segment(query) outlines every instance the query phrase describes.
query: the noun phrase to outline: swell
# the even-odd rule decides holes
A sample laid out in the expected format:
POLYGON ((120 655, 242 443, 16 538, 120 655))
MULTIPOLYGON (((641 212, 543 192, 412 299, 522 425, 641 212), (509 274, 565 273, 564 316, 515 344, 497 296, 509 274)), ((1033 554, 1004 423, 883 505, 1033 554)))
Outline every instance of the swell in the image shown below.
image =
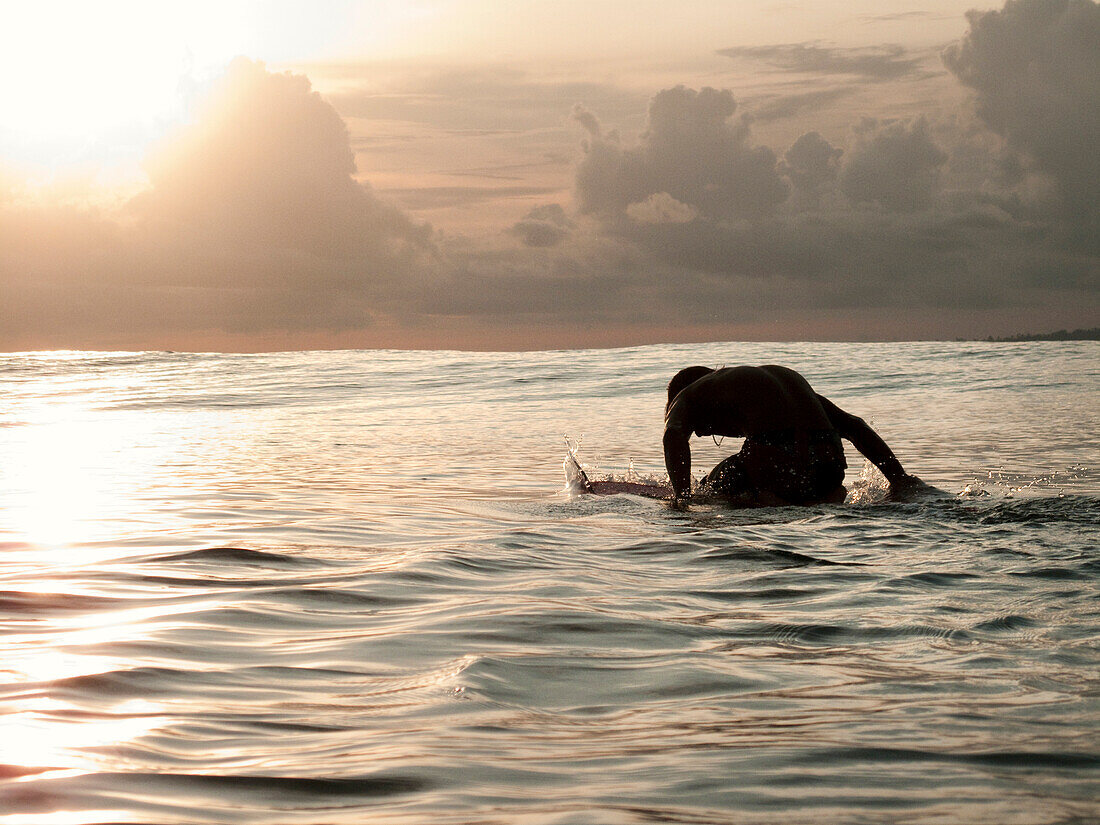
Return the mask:
POLYGON ((91 613, 140 606, 146 606, 166 603, 172 599, 166 598, 145 598, 133 597, 123 598, 83 594, 57 593, 34 591, 0 590, 0 618, 18 618, 24 616, 41 616, 91 613))
POLYGON ((797 761, 805 763, 817 764, 834 761, 852 764, 863 763, 877 765, 896 763, 936 763, 959 764, 983 767, 1028 769, 1049 768, 1061 770, 1100 770, 1100 753, 1049 751, 995 751, 974 753, 879 747, 844 747, 842 748, 814 749, 801 754, 797 761))
POLYGON ((289 554, 227 546, 208 548, 171 554, 150 557, 145 560, 151 563, 188 562, 272 567, 303 566, 315 567, 325 565, 324 561, 315 557, 289 555, 289 554))
POLYGON ((935 521, 955 522, 993 527, 997 526, 1063 524, 1090 527, 1096 527, 1100 522, 1100 498, 1081 494, 1068 494, 1009 500, 989 501, 978 499, 958 499, 933 502, 921 505, 885 505, 884 513, 894 508, 903 511, 910 510, 917 516, 935 521))

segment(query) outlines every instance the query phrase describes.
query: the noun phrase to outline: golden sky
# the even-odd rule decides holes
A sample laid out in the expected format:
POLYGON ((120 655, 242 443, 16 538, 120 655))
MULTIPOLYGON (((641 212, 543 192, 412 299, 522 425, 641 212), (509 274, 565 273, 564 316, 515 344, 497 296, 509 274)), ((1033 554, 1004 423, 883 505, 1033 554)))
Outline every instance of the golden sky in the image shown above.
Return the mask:
POLYGON ((665 340, 949 337, 1097 325, 1100 209, 1094 187, 1100 103, 1100 7, 1091 0, 1023 0, 968 13, 970 1, 856 2, 429 0, 358 2, 43 2, 6 5, 0 60, 6 81, 0 119, 0 348, 251 349, 354 346, 525 347, 603 345, 665 340))

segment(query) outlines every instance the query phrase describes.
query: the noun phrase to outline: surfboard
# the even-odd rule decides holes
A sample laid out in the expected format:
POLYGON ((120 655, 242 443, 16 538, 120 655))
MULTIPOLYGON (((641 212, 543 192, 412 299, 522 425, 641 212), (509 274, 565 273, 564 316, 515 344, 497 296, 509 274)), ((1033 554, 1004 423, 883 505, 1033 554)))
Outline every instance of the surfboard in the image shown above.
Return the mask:
POLYGON ((565 473, 567 488, 572 492, 580 494, 593 494, 602 496, 624 494, 656 499, 667 499, 671 497, 672 492, 671 485, 611 480, 591 481, 577 460, 574 451, 569 451, 563 463, 563 469, 565 473))

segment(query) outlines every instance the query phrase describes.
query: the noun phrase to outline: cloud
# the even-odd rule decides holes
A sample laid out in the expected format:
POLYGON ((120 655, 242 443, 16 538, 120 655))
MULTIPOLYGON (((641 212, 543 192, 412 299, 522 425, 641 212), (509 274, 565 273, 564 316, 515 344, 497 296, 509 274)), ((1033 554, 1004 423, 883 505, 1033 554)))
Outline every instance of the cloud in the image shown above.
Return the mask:
POLYGON ((749 130, 745 121, 731 119, 737 107, 731 92, 707 88, 697 91, 680 86, 660 92, 650 102, 647 128, 635 147, 623 147, 616 141, 594 135, 586 145, 586 153, 577 170, 575 185, 580 211, 610 221, 625 217, 627 208, 662 193, 706 216, 737 215, 746 217, 768 212, 786 198, 787 186, 777 173, 775 154, 768 148, 749 144, 749 130))
POLYGON ((859 19, 864 22, 903 21, 915 19, 924 19, 937 17, 933 13, 925 11, 904 11, 906 12, 891 13, 876 15, 862 15, 859 19))
POLYGON ((975 324, 992 312, 1031 318, 1078 306, 1089 289, 1088 260, 1068 254, 1053 255, 1021 232, 1011 217, 993 207, 976 206, 948 214, 931 211, 896 214, 860 208, 773 216, 759 222, 696 220, 685 223, 632 224, 612 235, 588 236, 582 226, 535 263, 521 248, 509 253, 472 250, 456 259, 450 275, 425 297, 420 310, 441 317, 460 316, 498 325, 567 325, 582 323, 593 329, 627 323, 668 329, 710 327, 756 325, 758 335, 780 319, 798 319, 810 330, 822 319, 837 314, 850 318, 845 335, 905 337, 915 316, 948 317, 956 330, 968 314, 975 324))
POLYGON ((557 187, 545 187, 514 185, 493 187, 481 186, 451 186, 391 188, 385 190, 386 196, 395 199, 408 209, 421 210, 442 208, 455 206, 468 207, 481 203, 506 198, 515 198, 528 199, 534 196, 543 196, 559 191, 557 187))
MULTIPOLYGON (((671 316, 685 323, 714 317, 715 307, 725 307, 732 320, 746 321, 771 311, 820 311, 857 308, 903 314, 918 306, 988 311, 1033 302, 1066 307, 1095 287, 1095 259, 1053 243, 1047 216, 1025 202, 1013 176, 995 172, 1003 165, 982 139, 949 120, 934 125, 927 119, 863 119, 852 128, 847 146, 836 146, 812 130, 797 138, 778 163, 771 151, 754 148, 748 121, 732 119, 737 108, 730 91, 675 89, 661 91, 651 102, 648 129, 634 145, 588 138, 575 180, 578 206, 606 238, 640 254, 661 277, 648 280, 646 294, 671 316)), ((602 293, 622 290, 620 306, 631 306, 631 293, 616 279, 602 293)))
POLYGON ((369 65, 347 67, 337 90, 327 98, 344 117, 414 122, 431 128, 482 132, 489 129, 505 132, 521 132, 563 125, 564 116, 577 101, 584 100, 617 118, 628 117, 645 100, 643 95, 614 84, 536 76, 527 71, 509 66, 473 67, 451 66, 427 69, 369 65))
POLYGON ((1006 139, 1010 147, 1024 154, 1037 169, 1053 177, 1064 199, 1065 217, 1079 228, 1078 238, 1098 248, 1100 232, 1100 194, 1095 183, 1100 177, 1100 60, 1100 5, 1089 0, 1009 0, 1001 11, 968 12, 969 30, 963 39, 943 52, 944 63, 963 83, 976 91, 977 113, 988 126, 1006 139))
POLYGON ((352 178, 355 168, 345 124, 332 107, 311 89, 307 77, 267 71, 263 65, 238 57, 200 100, 191 123, 173 132, 150 150, 144 164, 152 188, 132 200, 130 211, 149 228, 171 226, 174 233, 189 232, 224 243, 226 251, 237 251, 247 245, 288 249, 332 259, 349 259, 360 266, 359 279, 383 280, 404 257, 427 248, 428 231, 391 206, 385 204, 352 178))
POLYGON ((329 329, 369 325, 377 313, 403 301, 403 293, 426 276, 435 255, 430 226, 420 225, 355 182, 353 162, 344 123, 302 76, 267 72, 262 64, 237 58, 197 101, 191 122, 165 137, 145 158, 150 188, 130 201, 119 216, 100 212, 12 206, 0 213, 2 231, 15 240, 0 249, 0 278, 12 318, 4 331, 10 337, 29 336, 41 328, 57 330, 57 345, 80 344, 142 330, 194 330, 329 329))
POLYGON ((524 218, 509 229, 509 233, 520 238, 524 245, 530 247, 550 247, 559 245, 568 235, 574 224, 567 216, 563 208, 558 204, 548 204, 531 209, 524 218))
POLYGON ((867 49, 844 49, 823 47, 813 43, 799 43, 754 47, 738 47, 719 50, 718 55, 734 58, 746 58, 764 62, 781 71, 829 75, 854 75, 866 80, 881 82, 894 80, 917 73, 921 61, 917 58, 908 57, 905 49, 900 46, 889 46, 867 49))
POLYGON ((937 191, 940 169, 947 160, 947 155, 938 148, 930 137, 927 124, 922 118, 911 122, 864 119, 855 130, 856 142, 847 155, 840 177, 841 191, 854 203, 876 203, 893 211, 909 212, 930 206, 937 191))
POLYGON ((822 108, 852 94, 853 90, 850 86, 833 88, 780 96, 757 103, 753 106, 752 113, 754 122, 769 122, 807 114, 822 108))
POLYGON ((461 231, 500 235, 502 216, 516 217, 512 203, 523 187, 544 189, 543 201, 561 199, 575 153, 574 127, 569 114, 576 101, 585 100, 619 122, 640 126, 648 94, 611 82, 596 82, 554 74, 556 66, 546 66, 544 72, 531 72, 505 65, 471 66, 384 61, 372 64, 354 64, 336 71, 331 67, 319 67, 318 85, 333 90, 326 98, 356 132, 356 154, 362 167, 379 169, 372 179, 380 194, 413 211, 432 210, 424 215, 442 227, 461 225, 461 231), (393 135, 393 139, 372 144, 357 136, 364 132, 393 135), (464 193, 453 184, 477 183, 464 193))
POLYGON ((637 223, 646 224, 658 224, 667 223, 678 224, 687 223, 695 219, 698 215, 697 210, 691 206, 678 201, 666 192, 661 192, 649 196, 646 200, 628 205, 625 212, 629 218, 637 223))
POLYGON ((579 123, 589 134, 593 138, 598 140, 601 136, 601 128, 598 120, 593 113, 580 103, 576 103, 573 107, 571 114, 572 119, 579 123))
POLYGON ((838 173, 838 161, 843 153, 842 149, 834 147, 817 132, 813 131, 801 135, 785 153, 782 167, 793 187, 794 191, 805 206, 819 207, 822 194, 835 183, 838 173))

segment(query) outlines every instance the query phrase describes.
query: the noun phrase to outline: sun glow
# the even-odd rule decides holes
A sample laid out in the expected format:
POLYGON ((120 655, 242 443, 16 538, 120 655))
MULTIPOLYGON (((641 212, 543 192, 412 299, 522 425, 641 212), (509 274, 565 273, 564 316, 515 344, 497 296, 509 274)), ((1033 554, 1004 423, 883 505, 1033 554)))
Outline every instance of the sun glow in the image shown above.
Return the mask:
POLYGON ((0 64, 5 80, 0 125, 0 162, 39 182, 71 168, 135 165, 149 140, 180 113, 185 100, 186 81, 250 48, 246 8, 198 0, 184 5, 116 0, 91 3, 44 0, 6 6, 4 27, 0 33, 0 64))
POLYGON ((150 2, 146 0, 38 0, 32 3, 7 4, 0 32, 0 70, 5 78, 0 99, 0 187, 37 194, 52 189, 73 198, 80 190, 141 180, 140 161, 149 143, 184 116, 197 93, 235 57, 241 55, 273 65, 362 57, 364 50, 376 57, 432 9, 430 0, 374 0, 370 3, 331 0, 319 15, 315 4, 291 0, 192 0, 188 2, 150 2))
MULTIPOLYGON (((164 424, 161 416, 106 415, 87 406, 55 397, 47 404, 28 405, 17 411, 24 423, 10 429, 0 444, 0 461, 6 467, 19 469, 0 478, 0 498, 6 502, 0 517, 0 540, 8 540, 49 553, 60 551, 62 559, 71 547, 87 546, 123 537, 138 529, 147 535, 174 529, 171 523, 138 518, 138 501, 163 462, 170 460, 170 446, 149 446, 157 438, 151 433, 164 424)), ((69 384, 56 382, 59 393, 69 384)))

